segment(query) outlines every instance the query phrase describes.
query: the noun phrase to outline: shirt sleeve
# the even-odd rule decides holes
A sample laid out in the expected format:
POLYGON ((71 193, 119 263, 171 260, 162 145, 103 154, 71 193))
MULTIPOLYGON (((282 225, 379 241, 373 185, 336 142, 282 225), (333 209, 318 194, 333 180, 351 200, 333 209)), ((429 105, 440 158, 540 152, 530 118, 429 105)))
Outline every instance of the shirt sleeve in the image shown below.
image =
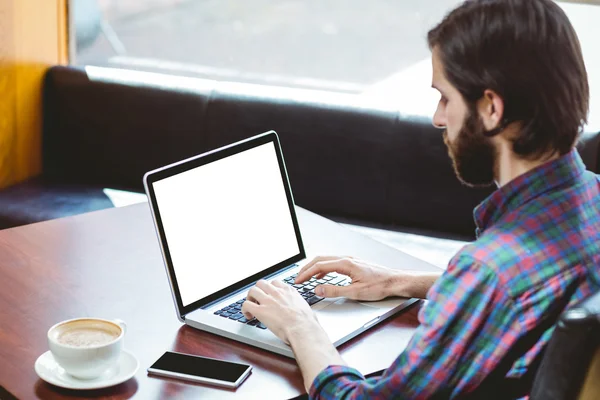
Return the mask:
POLYGON ((435 396, 450 397, 473 390, 497 364, 504 353, 500 339, 503 333, 503 328, 513 317, 510 299, 504 294, 493 271, 469 257, 457 255, 451 262, 447 270, 437 281, 428 293, 428 301, 419 314, 420 324, 407 347, 381 377, 365 379, 357 370, 343 366, 328 366, 314 380, 309 391, 310 398, 321 399, 354 399, 358 398, 381 399, 395 398, 402 399, 423 399, 435 396))

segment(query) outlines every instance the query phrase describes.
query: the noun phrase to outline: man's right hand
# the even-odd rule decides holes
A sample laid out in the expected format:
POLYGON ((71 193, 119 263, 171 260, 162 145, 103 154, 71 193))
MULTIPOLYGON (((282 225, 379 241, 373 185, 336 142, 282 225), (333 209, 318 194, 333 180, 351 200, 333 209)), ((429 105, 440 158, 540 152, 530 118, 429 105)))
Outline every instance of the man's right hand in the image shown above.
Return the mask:
POLYGON ((353 282, 347 286, 336 286, 325 284, 315 287, 315 294, 324 297, 345 297, 356 300, 371 301, 380 300, 390 296, 415 297, 424 298, 427 291, 440 274, 428 274, 424 276, 417 275, 372 264, 350 257, 317 257, 304 266, 299 272, 294 283, 302 283, 314 276, 318 279, 324 277, 327 273, 334 272, 349 276, 353 282))

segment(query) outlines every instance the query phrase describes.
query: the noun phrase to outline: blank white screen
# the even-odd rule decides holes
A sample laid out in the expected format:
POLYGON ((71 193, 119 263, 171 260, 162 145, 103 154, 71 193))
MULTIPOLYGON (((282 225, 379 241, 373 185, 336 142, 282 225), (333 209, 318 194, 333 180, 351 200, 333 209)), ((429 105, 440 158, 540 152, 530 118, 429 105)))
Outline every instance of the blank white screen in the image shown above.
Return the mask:
POLYGON ((300 253, 274 146, 271 142, 234 155, 158 181, 153 184, 155 195, 183 304, 185 306, 300 253))

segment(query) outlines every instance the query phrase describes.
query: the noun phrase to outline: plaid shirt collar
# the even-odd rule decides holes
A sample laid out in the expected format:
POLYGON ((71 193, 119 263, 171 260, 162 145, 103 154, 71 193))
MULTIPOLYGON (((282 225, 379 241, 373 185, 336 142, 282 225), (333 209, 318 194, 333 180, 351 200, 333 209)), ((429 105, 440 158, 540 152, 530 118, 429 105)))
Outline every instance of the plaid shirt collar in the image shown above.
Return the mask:
POLYGON ((543 164, 519 176, 495 191, 474 209, 474 217, 477 228, 476 232, 477 238, 489 227, 496 223, 504 214, 516 209, 529 201, 553 188, 573 180, 580 176, 587 169, 575 148, 567 154, 549 162, 543 164))

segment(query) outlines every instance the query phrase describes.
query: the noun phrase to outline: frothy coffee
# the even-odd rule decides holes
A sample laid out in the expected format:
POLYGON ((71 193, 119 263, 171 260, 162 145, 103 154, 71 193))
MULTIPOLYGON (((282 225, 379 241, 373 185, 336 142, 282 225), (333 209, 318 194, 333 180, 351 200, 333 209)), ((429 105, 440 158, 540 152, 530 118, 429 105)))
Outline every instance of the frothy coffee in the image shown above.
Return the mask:
POLYGON ((96 379, 118 363, 122 353, 126 324, 119 320, 112 321, 99 318, 77 318, 57 323, 48 330, 47 338, 49 347, 54 359, 67 374, 79 379, 96 379))
POLYGON ((60 344, 77 347, 91 347, 106 344, 115 340, 119 337, 120 332, 99 326, 78 326, 61 332, 56 339, 60 344))

